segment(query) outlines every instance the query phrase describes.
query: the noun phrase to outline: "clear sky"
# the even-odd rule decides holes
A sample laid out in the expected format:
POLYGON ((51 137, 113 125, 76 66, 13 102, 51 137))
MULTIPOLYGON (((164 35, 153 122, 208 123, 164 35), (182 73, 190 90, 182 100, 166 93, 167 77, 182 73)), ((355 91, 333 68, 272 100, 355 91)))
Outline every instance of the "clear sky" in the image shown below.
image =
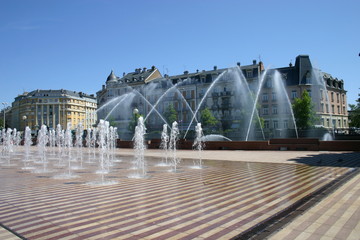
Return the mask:
POLYGON ((270 0, 245 1, 239 0, 122 0, 0 0, 0 102, 13 102, 15 97, 25 91, 40 89, 65 89, 94 94, 101 88, 112 69, 119 77, 124 72, 132 72, 135 68, 156 66, 162 74, 177 75, 186 70, 191 72, 206 69, 232 67, 239 61, 243 65, 251 64, 253 59, 259 60, 259 55, 266 67, 285 67, 300 54, 309 55, 313 65, 345 81, 345 88, 348 92, 348 103, 354 103, 360 90, 359 70, 360 66, 360 0, 331 1, 319 0, 284 1, 270 0))

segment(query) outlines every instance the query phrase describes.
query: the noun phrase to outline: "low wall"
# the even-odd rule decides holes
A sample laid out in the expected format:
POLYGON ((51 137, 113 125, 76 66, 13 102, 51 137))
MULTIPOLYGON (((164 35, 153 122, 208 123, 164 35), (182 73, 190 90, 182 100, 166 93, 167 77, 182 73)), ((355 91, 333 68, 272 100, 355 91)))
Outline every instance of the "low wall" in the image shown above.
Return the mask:
MULTIPOLYGON (((268 141, 213 141, 205 142, 204 150, 278 150, 301 151, 360 151, 360 140, 344 140, 324 141, 314 138, 287 139, 283 139, 271 139, 268 141)), ((178 149, 192 149, 193 142, 188 140, 180 139, 177 146, 178 149)), ((148 149, 159 149, 161 141, 158 139, 153 139, 146 142, 148 149)), ((117 147, 122 148, 133 148, 133 141, 127 141, 117 140, 117 147)))
POLYGON ((322 151, 360 151, 360 140, 335 140, 333 141, 320 141, 319 144, 319 149, 322 151))

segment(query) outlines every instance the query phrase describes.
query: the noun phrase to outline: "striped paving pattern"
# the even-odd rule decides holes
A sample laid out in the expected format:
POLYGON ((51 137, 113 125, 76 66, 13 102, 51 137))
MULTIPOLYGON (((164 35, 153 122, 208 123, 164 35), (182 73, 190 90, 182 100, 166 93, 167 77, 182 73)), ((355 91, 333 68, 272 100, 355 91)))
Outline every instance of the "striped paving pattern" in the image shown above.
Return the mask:
POLYGON ((358 240, 360 235, 360 208, 358 207, 360 202, 360 174, 351 179, 335 192, 329 195, 321 202, 308 210, 306 214, 301 216, 292 222, 282 230, 274 234, 270 239, 274 240, 281 239, 295 239, 299 240, 322 239, 337 239, 358 240))
MULTIPOLYGON (((0 166, 0 223, 26 239, 230 239, 264 221, 337 178, 348 172, 350 168, 314 167, 304 165, 209 161, 204 161, 205 169, 191 169, 192 161, 182 161, 179 173, 171 173, 165 168, 156 167, 157 159, 149 159, 149 179, 134 179, 128 178, 131 159, 125 159, 114 166, 109 174, 102 177, 95 173, 98 168, 97 164, 84 162, 84 169, 73 172, 80 177, 72 179, 53 179, 54 173, 39 173, 21 170, 21 157, 13 158, 10 166, 4 159, 0 166), (95 180, 116 180, 117 184, 100 186, 85 184, 95 180)), ((53 167, 53 171, 62 172, 59 168, 53 167)), ((53 164, 49 161, 48 169, 53 164)))

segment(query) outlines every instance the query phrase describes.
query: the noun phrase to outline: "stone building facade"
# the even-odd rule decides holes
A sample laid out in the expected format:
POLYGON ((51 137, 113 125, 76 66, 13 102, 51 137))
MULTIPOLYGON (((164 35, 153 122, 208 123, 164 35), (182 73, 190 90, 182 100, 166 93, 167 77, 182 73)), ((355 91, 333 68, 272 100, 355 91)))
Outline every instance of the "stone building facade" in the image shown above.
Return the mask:
MULTIPOLYGON (((143 97, 136 97, 126 108, 130 111, 136 107, 146 119, 146 124, 149 133, 148 137, 159 138, 155 135, 151 136, 151 132, 159 132, 164 122, 164 115, 168 106, 172 105, 176 112, 180 130, 184 133, 187 129, 193 130, 197 121, 200 121, 200 111, 207 107, 220 122, 213 131, 237 140, 246 140, 248 136, 249 128, 253 129, 251 139, 257 139, 275 137, 293 137, 294 122, 291 113, 291 105, 295 98, 299 98, 304 90, 310 93, 319 122, 317 124, 318 128, 344 130, 348 127, 346 92, 344 88, 344 81, 333 77, 329 74, 313 68, 309 56, 305 55, 298 55, 294 65, 290 64, 286 67, 273 69, 265 69, 264 63, 255 61, 248 65, 242 65, 238 63, 234 68, 224 68, 220 69, 216 66, 212 69, 193 72, 185 71, 183 74, 163 77, 158 70, 154 67, 149 70, 143 69, 136 69, 134 73, 123 74, 123 77, 117 77, 112 71, 107 79, 106 84, 97 94, 98 103, 100 108, 110 101, 130 91, 134 91, 143 97), (260 133, 260 125, 264 126, 263 133, 260 133), (257 102, 254 106, 254 98, 257 98, 257 102), (258 123, 258 119, 262 119, 263 123, 258 123), (258 91, 260 83, 262 87, 258 91), (279 87, 279 83, 284 85, 279 87)), ((118 126, 120 132, 128 132, 129 117, 121 118, 125 110, 125 109, 115 111, 114 123, 118 126)), ((107 115, 110 110, 105 108, 99 112, 98 118, 102 118, 107 115)))
POLYGON ((34 131, 38 129, 41 125, 45 124, 51 129, 56 129, 57 124, 61 124, 62 128, 66 130, 67 123, 71 123, 73 129, 81 122, 85 128, 90 128, 97 122, 97 116, 96 112, 97 108, 96 96, 90 95, 80 92, 66 90, 60 89, 62 90, 37 90, 30 92, 26 92, 16 97, 14 102, 12 103, 11 114, 11 127, 16 128, 20 130, 24 130, 25 126, 29 126, 34 131))

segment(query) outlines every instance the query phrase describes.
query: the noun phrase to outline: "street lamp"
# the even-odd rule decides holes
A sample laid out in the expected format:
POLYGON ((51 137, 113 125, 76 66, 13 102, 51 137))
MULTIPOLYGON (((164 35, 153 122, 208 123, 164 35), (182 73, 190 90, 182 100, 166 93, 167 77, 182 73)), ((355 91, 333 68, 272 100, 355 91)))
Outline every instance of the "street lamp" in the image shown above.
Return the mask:
POLYGON ((3 126, 5 129, 5 111, 6 105, 9 103, 5 102, 2 102, 2 104, 4 107, 3 112, 4 110, 4 118, 3 116, 4 120, 3 126))
POLYGON ((27 123, 27 117, 25 114, 22 118, 24 122, 24 131, 25 131, 27 123))

